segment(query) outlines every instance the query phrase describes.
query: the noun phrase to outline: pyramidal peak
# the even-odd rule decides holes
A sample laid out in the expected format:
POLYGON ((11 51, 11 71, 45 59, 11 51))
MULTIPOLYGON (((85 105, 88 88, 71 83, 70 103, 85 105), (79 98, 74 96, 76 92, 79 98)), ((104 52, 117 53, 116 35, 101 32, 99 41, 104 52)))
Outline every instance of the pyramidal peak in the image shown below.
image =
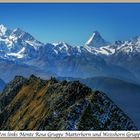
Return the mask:
POLYGON ((102 38, 99 32, 98 31, 94 31, 92 35, 86 43, 88 45, 95 39, 98 37, 98 38, 102 38))
POLYGON ((86 47, 88 46, 89 47, 93 47, 100 48, 98 47, 109 45, 109 43, 103 39, 99 32, 98 31, 94 31, 92 35, 89 39, 85 44, 85 48, 86 47))
POLYGON ((92 35, 92 37, 97 37, 97 36, 102 38, 99 32, 98 31, 94 31, 92 35))

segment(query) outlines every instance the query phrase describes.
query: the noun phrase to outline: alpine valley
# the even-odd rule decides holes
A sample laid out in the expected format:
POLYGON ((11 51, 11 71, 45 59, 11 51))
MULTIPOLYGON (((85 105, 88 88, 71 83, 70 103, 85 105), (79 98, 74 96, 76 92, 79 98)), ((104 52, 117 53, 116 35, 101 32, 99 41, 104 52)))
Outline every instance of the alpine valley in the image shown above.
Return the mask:
MULTIPOLYGON (((85 45, 81 46, 72 46, 64 42, 52 43, 47 43, 45 44, 37 40, 31 35, 21 29, 17 28, 12 30, 7 28, 3 25, 0 25, 0 80, 0 91, 4 88, 5 83, 9 83, 15 76, 19 75, 28 78, 33 74, 42 79, 50 79, 50 77, 55 77, 60 80, 74 81, 78 80, 93 89, 97 89, 105 93, 132 119, 138 128, 140 128, 140 109, 139 111, 140 103, 140 63, 140 36, 135 37, 129 40, 123 41, 117 41, 112 44, 102 38, 102 37, 98 31, 94 31, 92 35, 87 42, 85 40, 85 45)), ((11 130, 15 126, 8 126, 6 121, 6 126, 4 123, 5 128, 10 127, 11 130)), ((6 92, 7 88, 6 86, 3 92, 6 92)), ((42 127, 37 126, 38 129, 42 127)), ((4 96, 3 93, 1 98, 4 96)), ((16 95, 18 92, 16 90, 16 95)), ((86 99, 88 96, 86 94, 86 99)), ((10 104, 10 100, 8 103, 10 104)), ((83 126, 81 125, 79 128, 83 126)))

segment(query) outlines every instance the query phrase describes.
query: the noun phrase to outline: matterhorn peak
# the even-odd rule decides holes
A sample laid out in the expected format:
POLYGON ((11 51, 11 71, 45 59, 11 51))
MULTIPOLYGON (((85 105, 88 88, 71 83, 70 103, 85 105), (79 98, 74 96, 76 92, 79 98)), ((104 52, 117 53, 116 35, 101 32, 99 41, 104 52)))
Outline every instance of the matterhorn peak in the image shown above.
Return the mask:
POLYGON ((0 36, 6 35, 5 34, 7 30, 7 28, 2 24, 0 24, 0 36))
POLYGON ((86 43, 85 46, 92 47, 94 47, 99 48, 99 47, 108 45, 109 43, 104 40, 98 31, 94 31, 92 35, 86 43))
POLYGON ((92 35, 93 37, 97 36, 101 37, 100 33, 96 30, 97 31, 94 31, 92 35))

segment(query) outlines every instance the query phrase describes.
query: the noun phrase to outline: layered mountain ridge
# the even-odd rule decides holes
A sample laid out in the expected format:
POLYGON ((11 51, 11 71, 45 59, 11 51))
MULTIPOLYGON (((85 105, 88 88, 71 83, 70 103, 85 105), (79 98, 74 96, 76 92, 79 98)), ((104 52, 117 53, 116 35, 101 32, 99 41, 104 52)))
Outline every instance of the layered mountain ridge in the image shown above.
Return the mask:
POLYGON ((29 79, 27 79, 21 76, 16 76, 15 79, 10 82, 5 88, 3 92, 0 96, 0 129, 3 130, 138 130, 130 118, 119 108, 103 93, 98 91, 93 91, 89 88, 78 81, 69 82, 65 81, 60 82, 53 78, 49 80, 43 80, 33 75, 31 75, 29 79))
MULTIPOLYGON (((34 74, 38 73, 38 76, 44 78, 42 72, 46 74, 48 72, 54 75, 65 77, 84 78, 99 76, 105 76, 114 78, 118 78, 123 80, 127 80, 131 82, 135 82, 140 83, 140 72, 139 68, 134 66, 139 64, 139 51, 140 45, 138 37, 130 41, 118 41, 114 44, 109 43, 103 39, 99 32, 95 31, 88 41, 86 42, 84 46, 72 46, 64 42, 54 43, 49 43, 45 44, 38 41, 30 34, 18 28, 11 30, 7 29, 4 25, 0 25, 0 61, 10 61, 16 66, 21 64, 26 66, 30 69, 29 67, 37 69, 38 72, 32 73, 34 74)), ((8 78, 8 81, 13 79, 13 76, 8 78)), ((8 73, 8 70, 4 69, 5 73, 8 73)), ((7 79, 3 75, 2 79, 7 79)), ((15 72, 15 76, 19 74, 15 72)), ((29 75, 31 74, 26 74, 29 75)))

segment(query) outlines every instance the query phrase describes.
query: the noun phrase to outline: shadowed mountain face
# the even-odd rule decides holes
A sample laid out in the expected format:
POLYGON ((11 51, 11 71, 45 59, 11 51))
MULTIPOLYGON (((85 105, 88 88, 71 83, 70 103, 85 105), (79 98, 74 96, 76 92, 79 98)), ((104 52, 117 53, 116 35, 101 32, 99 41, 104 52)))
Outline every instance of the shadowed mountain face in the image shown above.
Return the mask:
POLYGON ((5 83, 1 78, 0 80, 0 91, 2 91, 5 85, 5 83))
POLYGON ((133 121, 134 121, 138 128, 140 128, 140 120, 139 122, 140 114, 140 109, 139 111, 140 104, 139 99, 140 101, 140 85, 131 83, 126 81, 124 81, 117 79, 106 77, 93 77, 95 78, 84 79, 80 81, 85 84, 91 88, 94 89, 105 92, 115 103, 120 106, 122 110, 126 112, 128 116, 130 116, 133 121))
POLYGON ((77 81, 70 82, 64 81, 60 82, 55 79, 56 78, 52 78, 46 81, 36 77, 33 75, 28 79, 18 76, 12 81, 7 85, 3 92, 0 96, 0 129, 3 130, 136 130, 135 126, 129 117, 110 100, 104 93, 96 91, 92 91, 91 89, 77 81))
POLYGON ((59 77, 60 80, 66 80, 70 81, 79 80, 81 83, 86 84, 86 85, 94 90, 95 89, 103 92, 107 94, 107 96, 113 100, 119 107, 121 107, 125 113, 127 113, 128 116, 131 117, 131 118, 137 126, 139 129, 140 127, 140 120, 139 122, 140 114, 140 109, 139 111, 140 104, 139 99, 140 101, 140 85, 117 79, 108 77, 96 77, 84 79, 82 79, 66 78, 59 77))

